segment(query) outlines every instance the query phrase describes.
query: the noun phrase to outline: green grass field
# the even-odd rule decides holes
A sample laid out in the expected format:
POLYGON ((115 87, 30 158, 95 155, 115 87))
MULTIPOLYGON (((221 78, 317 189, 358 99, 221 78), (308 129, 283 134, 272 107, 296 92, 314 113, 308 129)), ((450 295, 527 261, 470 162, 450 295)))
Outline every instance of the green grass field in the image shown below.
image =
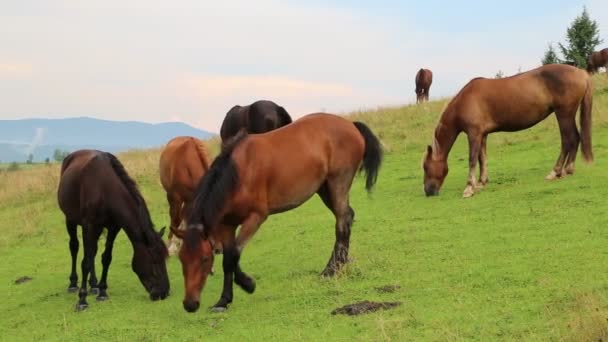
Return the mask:
MULTIPOLYGON (((491 135, 488 142, 490 185, 470 199, 460 198, 466 181, 468 148, 462 135, 450 155, 450 173, 439 197, 426 199, 422 190, 421 156, 446 101, 353 114, 352 118, 367 122, 383 141, 387 152, 376 189, 370 197, 365 192, 361 176, 353 186, 351 202, 357 216, 351 239, 352 262, 336 280, 318 277, 328 259, 334 242, 333 217, 316 197, 298 209, 269 218, 248 246, 241 259, 242 268, 257 279, 257 290, 252 296, 235 287, 235 299, 228 312, 217 314, 206 309, 218 300, 222 286, 221 257, 216 258, 216 275, 211 277, 202 295, 201 311, 191 315, 182 309, 183 281, 179 259, 171 258, 168 263, 173 294, 162 302, 151 302, 130 267, 131 249, 124 232, 118 237, 109 278, 110 301, 99 303, 89 296, 90 307, 84 312, 74 312, 77 296, 67 292, 70 259, 67 234, 55 198, 59 167, 53 166, 0 174, 0 261, 0 292, 4 295, 0 317, 0 340, 135 340, 139 341, 258 340, 486 340, 605 340, 608 335, 608 172, 608 80, 603 74, 595 79, 593 144, 596 162, 586 166, 579 157, 576 175, 550 183, 544 180, 559 153, 559 135, 554 116, 528 131, 491 135), (332 309, 361 300, 402 301, 402 305, 394 309, 352 317, 331 314, 332 309), (383 293, 376 288, 388 285, 400 286, 394 293, 383 293), (24 275, 34 279, 19 286, 13 282, 24 275)), ((125 153, 120 156, 141 187, 157 226, 168 224, 168 210, 156 170, 159 150, 125 153)), ((100 271, 100 251, 96 262, 100 271)))

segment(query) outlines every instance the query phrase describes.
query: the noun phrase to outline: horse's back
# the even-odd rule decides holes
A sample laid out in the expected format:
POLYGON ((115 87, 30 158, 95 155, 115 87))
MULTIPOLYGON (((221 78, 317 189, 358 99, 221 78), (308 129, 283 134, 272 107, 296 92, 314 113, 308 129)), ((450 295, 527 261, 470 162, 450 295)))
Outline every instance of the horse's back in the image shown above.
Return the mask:
POLYGON ((204 174, 208 165, 206 151, 199 140, 193 137, 182 136, 172 139, 166 146, 161 153, 159 169, 161 181, 163 187, 167 193, 176 193, 185 200, 191 199, 194 190, 200 179, 204 174))
POLYGON ((554 111, 569 108, 579 105, 587 89, 588 74, 584 71, 573 66, 557 65, 547 65, 509 77, 499 79, 477 78, 471 80, 452 100, 445 111, 458 115, 465 131, 469 129, 487 131, 516 131, 530 127, 541 121, 554 111))
POLYGON ((111 168, 108 164, 98 158, 103 156, 103 152, 94 150, 80 150, 74 152, 66 157, 65 159, 58 188, 58 202, 61 209, 67 218, 78 223, 82 222, 82 209, 87 205, 83 202, 91 203, 97 202, 101 200, 101 192, 103 185, 109 181, 107 173, 111 168))
POLYGON ((220 131, 220 136, 223 142, 236 134, 244 125, 243 115, 245 107, 237 105, 231 108, 226 114, 221 126, 220 131))

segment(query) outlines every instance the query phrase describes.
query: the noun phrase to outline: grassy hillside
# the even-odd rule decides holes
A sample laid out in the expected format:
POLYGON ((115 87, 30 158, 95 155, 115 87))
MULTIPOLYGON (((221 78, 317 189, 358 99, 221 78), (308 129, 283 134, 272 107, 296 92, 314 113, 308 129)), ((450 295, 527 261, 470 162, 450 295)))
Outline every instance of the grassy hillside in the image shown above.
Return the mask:
MULTIPOLYGON (((205 309, 219 299, 222 283, 221 271, 210 279, 202 295, 202 309, 194 315, 182 310, 183 282, 178 258, 168 260, 173 295, 161 302, 151 302, 130 267, 130 246, 124 233, 118 237, 109 278, 110 301, 98 304, 92 297, 86 312, 74 313, 76 295, 67 293, 69 262, 68 239, 55 198, 59 169, 54 165, 0 174, 0 261, 0 292, 4 294, 0 319, 0 340, 19 340, 241 340, 596 340, 608 337, 608 214, 608 173, 608 79, 603 75, 596 78, 593 140, 596 163, 590 166, 579 161, 576 175, 554 182, 543 181, 559 153, 559 135, 554 117, 525 132, 491 135, 487 144, 491 185, 469 200, 460 199, 467 171, 466 138, 460 137, 450 157, 450 173, 439 197, 424 198, 420 159, 446 101, 353 114, 351 118, 364 121, 380 136, 388 152, 374 194, 368 198, 360 177, 353 186, 351 202, 356 214, 351 243, 352 262, 337 279, 322 279, 318 275, 329 257, 334 239, 333 218, 316 197, 298 209, 270 218, 247 247, 241 260, 243 269, 256 278, 258 287, 253 296, 235 288, 235 302, 226 313, 214 314, 205 309), (330 315, 333 308, 362 300, 401 301, 399 308, 355 317, 330 315), (14 280, 27 275, 34 280, 17 286, 14 280), (383 292, 377 288, 397 284, 395 292, 383 292)), ((120 155, 131 175, 137 179, 158 227, 168 223, 168 210, 157 174, 158 150, 129 152, 120 155)), ((221 270, 221 258, 216 258, 216 269, 221 270)), ((209 143, 215 152, 218 142, 209 143)))

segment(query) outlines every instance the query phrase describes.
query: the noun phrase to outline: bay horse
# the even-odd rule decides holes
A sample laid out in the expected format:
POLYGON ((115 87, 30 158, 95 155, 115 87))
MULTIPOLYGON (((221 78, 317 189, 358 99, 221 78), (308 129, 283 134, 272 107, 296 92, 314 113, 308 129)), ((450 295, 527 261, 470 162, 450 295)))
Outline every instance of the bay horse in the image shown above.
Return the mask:
POLYGON ((111 153, 93 150, 79 150, 68 155, 62 163, 60 180, 58 190, 58 204, 65 216, 65 224, 70 238, 69 245, 72 259, 69 292, 78 292, 77 282, 76 261, 79 245, 77 234, 77 225, 81 225, 83 230, 83 242, 84 256, 81 263, 82 277, 78 303, 76 309, 80 311, 88 307, 87 298, 87 279, 90 275, 91 293, 98 293, 97 300, 102 301, 108 299, 107 290, 107 276, 112 257, 113 243, 119 231, 123 228, 133 247, 132 269, 137 275, 152 300, 163 299, 168 295, 170 288, 165 261, 168 251, 162 240, 163 228, 158 234, 154 229, 146 204, 134 181, 130 178, 121 162, 111 153), (94 269, 94 261, 97 251, 97 243, 104 227, 107 228, 105 250, 102 255, 103 271, 98 285, 94 269))
POLYGON ((220 131, 220 136, 223 143, 237 134, 243 127, 249 133, 257 134, 267 132, 291 123, 292 119, 286 110, 282 107, 271 101, 265 100, 260 100, 246 106, 236 105, 229 110, 224 119, 220 131))
POLYGON ((601 67, 606 67, 606 72, 608 75, 608 47, 599 51, 593 52, 589 57, 587 63, 587 71, 590 73, 595 73, 601 67))
POLYGON ((322 275, 333 276, 347 262, 351 227, 355 214, 349 203, 349 192, 356 172, 364 170, 366 174, 366 189, 370 192, 376 181, 382 158, 382 149, 379 141, 369 128, 361 122, 353 122, 336 115, 318 113, 304 116, 292 124, 267 133, 250 135, 243 131, 228 142, 202 179, 197 189, 188 228, 184 231, 173 231, 185 241, 179 253, 185 284, 184 310, 194 313, 199 307, 200 295, 213 264, 215 243, 221 243, 223 247, 224 286, 220 299, 213 307, 213 311, 224 311, 233 299, 233 281, 249 294, 255 291, 255 281, 243 272, 239 264, 240 256, 245 246, 269 215, 280 213, 296 208, 316 193, 336 218, 335 229, 336 238, 332 254, 322 275), (240 231, 236 237, 236 229, 240 225, 240 231))
POLYGON ((159 164, 159 171, 161 183, 165 191, 170 210, 170 226, 171 230, 168 239, 168 247, 169 255, 173 255, 178 251, 181 240, 174 236, 172 231, 179 229, 184 219, 190 215, 191 209, 191 204, 194 198, 194 192, 200 180, 210 167, 210 162, 207 150, 202 141, 194 137, 180 136, 169 141, 161 153, 159 164))
POLYGON ((424 102, 425 101, 429 101, 429 93, 430 87, 432 83, 433 78, 433 74, 431 70, 422 68, 417 72, 415 79, 415 83, 416 87, 415 91, 417 96, 416 103, 424 102))
POLYGON ((424 190, 427 196, 437 195, 448 172, 448 155, 458 135, 462 132, 468 135, 469 149, 469 173, 463 197, 471 197, 478 186, 475 180, 475 169, 478 161, 480 165, 479 187, 485 186, 488 182, 486 159, 486 143, 488 134, 501 131, 511 132, 523 130, 533 126, 555 112, 561 135, 561 151, 554 167, 546 179, 553 180, 573 173, 577 150, 580 142, 584 159, 590 163, 593 159, 591 139, 592 85, 589 75, 583 70, 563 64, 552 64, 543 66, 517 75, 500 79, 477 78, 470 81, 450 102, 444 111, 435 130, 432 146, 428 146, 423 162, 424 176, 424 190), (575 123, 576 112, 580 106, 580 136, 575 123))

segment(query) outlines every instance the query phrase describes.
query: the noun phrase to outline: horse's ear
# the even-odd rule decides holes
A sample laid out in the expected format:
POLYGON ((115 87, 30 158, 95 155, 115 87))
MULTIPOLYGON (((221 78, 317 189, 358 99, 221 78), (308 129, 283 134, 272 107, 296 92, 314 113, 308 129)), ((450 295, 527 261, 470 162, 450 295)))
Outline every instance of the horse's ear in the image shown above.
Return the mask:
POLYGON ((431 158, 433 151, 431 146, 429 145, 427 145, 427 159, 430 158, 431 158))
POLYGON ((162 238, 166 229, 166 227, 162 227, 159 232, 158 234, 160 235, 158 236, 162 238))
POLYGON ((184 239, 185 231, 181 230, 178 229, 171 226, 170 225, 170 229, 173 234, 179 238, 183 240, 184 239))

